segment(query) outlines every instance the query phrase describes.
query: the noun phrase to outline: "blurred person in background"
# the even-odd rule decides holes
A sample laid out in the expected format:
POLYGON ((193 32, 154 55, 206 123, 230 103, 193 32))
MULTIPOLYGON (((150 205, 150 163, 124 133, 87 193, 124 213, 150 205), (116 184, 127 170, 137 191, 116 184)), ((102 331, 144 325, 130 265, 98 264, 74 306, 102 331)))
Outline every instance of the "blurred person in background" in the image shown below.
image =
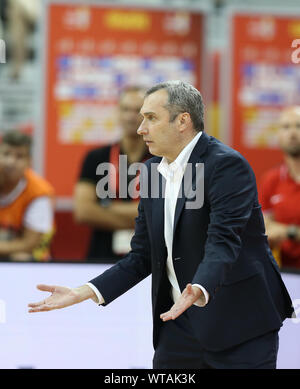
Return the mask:
POLYGON ((42 0, 0 0, 0 14, 4 27, 4 35, 9 47, 11 68, 10 75, 13 79, 19 79, 21 75, 23 66, 32 53, 30 51, 30 40, 36 27, 37 21, 41 12, 41 8, 42 0))
MULTIPOLYGON (((134 231, 134 222, 137 215, 138 201, 134 201, 130 197, 118 199, 118 191, 119 175, 118 168, 120 155, 126 155, 128 165, 137 162, 142 162, 151 157, 143 139, 136 133, 142 121, 140 111, 143 101, 145 90, 139 86, 131 86, 124 89, 120 96, 118 106, 118 120, 122 132, 120 141, 114 144, 96 148, 88 152, 83 161, 78 182, 75 187, 74 196, 74 217, 77 222, 91 226, 93 230, 87 255, 87 259, 111 259, 116 260, 130 249, 129 243, 134 231), (97 166, 102 163, 111 163, 116 168, 117 175, 110 181, 110 185, 115 185, 116 199, 99 199, 96 192, 96 185, 102 177, 96 174, 97 166)), ((134 176, 127 175, 127 182, 134 180, 134 176)), ((114 176, 109 172, 110 177, 114 176)))
POLYGON ((281 266, 285 267, 300 268, 300 106, 292 106, 284 109, 280 115, 278 139, 279 146, 284 155, 284 161, 281 165, 266 172, 262 179, 260 195, 260 200, 264 214, 266 229, 270 245, 273 250, 277 260, 281 266))
POLYGON ((0 257, 7 259, 19 261, 27 261, 31 260, 46 261, 50 259, 50 245, 54 230, 54 191, 51 185, 31 170, 31 137, 18 131, 8 131, 3 136, 0 146, 0 257))

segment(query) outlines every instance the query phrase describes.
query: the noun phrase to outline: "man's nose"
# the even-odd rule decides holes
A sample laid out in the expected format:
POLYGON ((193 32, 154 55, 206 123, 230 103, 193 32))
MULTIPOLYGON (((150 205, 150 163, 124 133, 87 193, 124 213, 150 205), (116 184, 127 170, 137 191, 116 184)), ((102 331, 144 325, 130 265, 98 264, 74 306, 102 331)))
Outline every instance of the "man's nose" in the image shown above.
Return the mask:
POLYGON ((144 124, 144 122, 142 122, 137 130, 137 134, 140 135, 142 135, 147 134, 148 130, 146 128, 144 124))

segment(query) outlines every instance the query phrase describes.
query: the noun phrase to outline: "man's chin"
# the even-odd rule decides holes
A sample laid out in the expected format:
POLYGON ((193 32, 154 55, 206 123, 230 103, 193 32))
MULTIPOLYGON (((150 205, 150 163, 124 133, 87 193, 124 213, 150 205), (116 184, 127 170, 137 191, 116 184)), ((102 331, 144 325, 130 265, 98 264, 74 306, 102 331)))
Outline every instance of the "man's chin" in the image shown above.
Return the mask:
POLYGON ((161 153, 157 150, 155 150, 155 146, 154 148, 150 143, 148 146, 149 153, 153 155, 153 156, 162 157, 161 153))

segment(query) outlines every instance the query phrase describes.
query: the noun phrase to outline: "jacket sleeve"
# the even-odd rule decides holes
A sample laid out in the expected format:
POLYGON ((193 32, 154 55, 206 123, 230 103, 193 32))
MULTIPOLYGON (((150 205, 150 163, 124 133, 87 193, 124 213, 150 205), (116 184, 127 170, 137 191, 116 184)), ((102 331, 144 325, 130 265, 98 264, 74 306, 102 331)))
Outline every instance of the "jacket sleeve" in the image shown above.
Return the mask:
POLYGON ((256 182, 254 174, 251 168, 246 160, 238 154, 232 154, 219 160, 215 167, 212 175, 209 181, 207 193, 210 206, 210 222, 208 226, 207 237, 204 253, 204 257, 197 269, 192 282, 202 285, 208 292, 210 297, 214 297, 215 291, 225 280, 233 265, 237 260, 239 256, 242 244, 241 238, 252 212, 253 206, 257 195, 256 182))
POLYGON ((151 272, 151 267, 150 246, 144 212, 141 199, 138 209, 138 217, 136 218, 135 229, 135 233, 131 241, 131 251, 114 265, 99 276, 89 281, 91 283, 97 288, 103 297, 105 302, 103 305, 107 305, 115 299, 127 291, 148 276, 151 272))

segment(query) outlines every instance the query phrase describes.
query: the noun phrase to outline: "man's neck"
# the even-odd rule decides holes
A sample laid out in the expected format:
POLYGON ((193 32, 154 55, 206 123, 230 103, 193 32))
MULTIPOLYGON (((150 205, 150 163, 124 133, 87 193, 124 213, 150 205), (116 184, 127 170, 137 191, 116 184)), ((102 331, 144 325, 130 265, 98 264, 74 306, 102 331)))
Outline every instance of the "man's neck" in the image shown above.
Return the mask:
POLYGON ((180 143, 176 149, 172 154, 173 155, 165 156, 165 157, 167 161, 169 164, 175 161, 180 154, 183 150, 198 134, 198 132, 195 132, 190 135, 180 143))
POLYGON ((120 144, 121 142, 122 152, 124 152, 128 157, 128 161, 131 163, 135 162, 139 162, 145 154, 146 152, 146 146, 144 141, 142 137, 138 135, 136 136, 124 136, 121 140, 120 144))
POLYGON ((288 167, 289 172, 291 176, 296 182, 300 183, 300 157, 296 157, 286 156, 286 163, 288 167))

